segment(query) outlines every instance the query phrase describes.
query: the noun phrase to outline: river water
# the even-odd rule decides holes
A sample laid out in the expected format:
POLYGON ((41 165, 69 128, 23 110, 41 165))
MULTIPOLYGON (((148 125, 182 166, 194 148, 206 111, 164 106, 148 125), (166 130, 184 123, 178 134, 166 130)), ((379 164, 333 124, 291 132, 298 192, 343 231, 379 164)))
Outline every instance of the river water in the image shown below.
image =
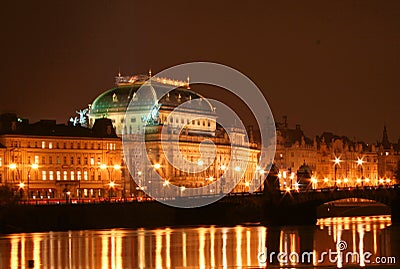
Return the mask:
POLYGON ((153 229, 122 229, 13 234, 0 236, 0 268, 97 268, 105 269, 134 268, 298 268, 311 268, 318 267, 329 268, 346 267, 350 265, 366 266, 373 264, 384 263, 383 268, 400 268, 400 228, 391 224, 390 216, 377 216, 373 217, 360 217, 319 219, 316 226, 270 227, 254 224, 229 227, 208 226, 194 227, 172 227, 153 229))

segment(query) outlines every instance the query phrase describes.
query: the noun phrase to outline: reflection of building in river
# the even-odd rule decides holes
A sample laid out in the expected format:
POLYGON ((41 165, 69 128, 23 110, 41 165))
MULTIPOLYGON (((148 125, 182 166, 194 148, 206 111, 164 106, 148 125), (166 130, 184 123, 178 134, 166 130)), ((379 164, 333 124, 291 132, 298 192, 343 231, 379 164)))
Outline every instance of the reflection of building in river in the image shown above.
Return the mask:
MULTIPOLYGON (((62 268, 70 266, 70 268, 175 268, 241 268, 245 267, 262 268, 268 265, 259 261, 259 253, 267 249, 267 260, 269 265, 269 256, 273 251, 275 260, 280 251, 289 255, 290 251, 300 254, 304 252, 312 252, 316 257, 310 261, 315 265, 322 266, 333 266, 326 255, 324 262, 317 263, 323 251, 331 250, 336 251, 338 241, 343 240, 347 242, 347 251, 362 252, 372 252, 371 261, 377 256, 388 257, 397 255, 396 250, 400 248, 394 242, 392 227, 388 228, 391 224, 389 216, 376 217, 336 218, 319 220, 317 227, 302 227, 268 228, 261 226, 209 227, 162 228, 150 230, 145 229, 131 230, 76 231, 24 234, 13 234, 0 239, 0 250, 2 254, 0 261, 0 268, 27 268, 27 260, 34 260, 36 268, 62 268)), ((287 262, 292 266, 299 265, 295 262, 287 262)), ((342 264, 345 265, 345 255, 342 264)), ((341 264, 337 261, 336 266, 341 264)), ((361 264, 354 262, 350 264, 361 264)))

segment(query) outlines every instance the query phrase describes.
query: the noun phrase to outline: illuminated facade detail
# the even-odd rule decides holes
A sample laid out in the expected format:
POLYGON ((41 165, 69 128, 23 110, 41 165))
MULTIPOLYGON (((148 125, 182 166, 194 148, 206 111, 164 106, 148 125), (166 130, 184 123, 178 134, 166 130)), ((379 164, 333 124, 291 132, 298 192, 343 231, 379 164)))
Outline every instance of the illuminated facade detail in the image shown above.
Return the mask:
POLYGON ((305 136, 299 125, 294 129, 289 129, 286 123, 277 123, 277 145, 276 149, 275 164, 280 168, 279 176, 282 190, 286 188, 295 189, 295 183, 299 180, 296 174, 300 167, 305 163, 312 170, 313 174, 309 181, 317 188, 331 187, 362 186, 392 184, 396 182, 396 173, 400 159, 400 155, 395 149, 399 145, 391 144, 387 139, 387 133, 385 127, 383 138, 381 143, 369 145, 362 142, 355 142, 343 136, 336 136, 331 133, 324 133, 312 140, 305 136))
MULTIPOLYGON (((234 191, 248 191, 256 169, 259 151, 256 144, 247 142, 245 130, 232 129, 231 141, 223 128, 216 124, 217 116, 215 109, 207 99, 189 88, 189 78, 187 82, 142 75, 123 77, 119 75, 116 79, 116 87, 105 92, 99 96, 93 101, 89 114, 89 123, 93 123, 95 119, 106 117, 111 119, 118 135, 134 136, 140 133, 146 133, 146 148, 153 166, 160 166, 157 170, 158 174, 167 181, 177 186, 188 187, 200 187, 210 184, 225 172, 227 177, 234 177, 244 172, 242 180, 234 191), (170 165, 163 151, 175 152, 171 155, 179 156, 172 144, 167 148, 162 147, 160 135, 163 127, 169 134, 179 132, 179 126, 184 126, 179 136, 179 147, 183 157, 192 162, 198 162, 200 157, 199 146, 205 140, 211 140, 216 146, 216 158, 211 161, 212 155, 206 154, 212 163, 207 169, 199 173, 181 171, 170 165), (231 169, 233 171, 226 171, 221 167, 229 167, 231 153, 231 142, 244 150, 238 153, 243 161, 231 169), (153 108, 148 113, 138 95, 139 88, 149 94, 149 106, 153 108), (190 106, 179 106, 184 103, 194 104, 190 106), (171 86, 178 87, 167 93, 171 86), (115 102, 115 95, 119 97, 115 102)), ((130 146, 127 161, 129 167, 142 167, 146 157, 140 151, 140 147, 130 146)), ((154 167, 149 167, 140 171, 131 171, 132 176, 145 191, 149 179, 154 171, 154 167)), ((226 189, 221 181, 212 192, 219 192, 226 189)), ((214 152, 210 150, 210 154, 214 152)))
MULTIPOLYGON (((0 134, 0 155, 4 164, 0 167, 1 185, 6 185, 24 198, 35 199, 47 199, 52 198, 65 199, 69 192, 69 198, 95 198, 108 197, 109 183, 111 179, 116 184, 115 192, 122 196, 124 180, 122 176, 121 141, 115 134, 110 136, 101 135, 101 132, 93 134, 91 130, 84 128, 53 124, 48 122, 41 122, 24 126, 18 131, 13 133, 7 132, 0 134), (98 163, 88 163, 89 158, 96 159, 98 163), (106 164, 106 170, 99 169, 101 164, 106 164), (111 149, 106 150, 109 144, 116 145, 111 149), (120 165, 118 171, 114 170, 114 165, 120 165), (53 144, 51 148, 42 146, 43 144, 48 145, 53 144), (112 170, 110 174, 107 170, 112 170)), ((95 128, 102 128, 107 126, 100 126, 96 124, 95 128)))

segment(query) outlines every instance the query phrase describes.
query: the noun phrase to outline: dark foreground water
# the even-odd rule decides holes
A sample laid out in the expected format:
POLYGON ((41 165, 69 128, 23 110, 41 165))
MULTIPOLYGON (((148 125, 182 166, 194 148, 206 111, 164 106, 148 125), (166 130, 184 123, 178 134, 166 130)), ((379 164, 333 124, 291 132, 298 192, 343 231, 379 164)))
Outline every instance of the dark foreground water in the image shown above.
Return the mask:
POLYGON ((379 216, 375 217, 360 217, 319 219, 317 226, 301 227, 267 227, 255 225, 228 227, 194 227, 126 230, 122 229, 14 234, 0 236, 0 268, 29 268, 29 259, 34 261, 33 268, 110 268, 114 269, 125 268, 296 268, 294 267, 311 268, 315 266, 326 268, 344 267, 357 265, 362 266, 385 264, 382 268, 400 268, 400 238, 399 227, 391 226, 390 216, 379 216))

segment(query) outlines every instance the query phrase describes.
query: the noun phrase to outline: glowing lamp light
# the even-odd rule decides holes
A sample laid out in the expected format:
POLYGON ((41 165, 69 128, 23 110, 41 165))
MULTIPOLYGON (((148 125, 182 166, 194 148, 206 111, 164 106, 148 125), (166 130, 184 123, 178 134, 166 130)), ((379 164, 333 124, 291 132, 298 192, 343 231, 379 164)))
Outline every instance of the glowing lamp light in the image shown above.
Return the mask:
POLYGON ((138 175, 141 176, 142 175, 142 171, 138 171, 138 175))
POLYGON ((241 171, 240 170, 240 168, 241 167, 237 166, 233 169, 237 172, 241 171))
POLYGON ((367 182, 370 182, 370 180, 371 179, 367 178, 366 177, 365 182, 369 183, 367 182))
POLYGON ((348 183, 349 179, 348 181, 348 178, 345 178, 344 181, 344 183, 348 183))
POLYGON ((340 164, 341 160, 340 157, 335 157, 334 164, 335 162, 335 166, 336 165, 340 164))
POLYGON ((379 178, 379 183, 383 184, 384 183, 384 179, 382 177, 380 180, 379 178))
POLYGON ((101 164, 100 167, 100 169, 105 170, 107 167, 107 165, 105 164, 101 164))
POLYGON ((180 187, 181 191, 183 191, 187 188, 184 186, 182 186, 180 187))
POLYGON ((226 166, 224 165, 222 165, 221 168, 221 170, 226 170, 226 166))
POLYGON ((33 163, 31 166, 32 169, 38 169, 38 167, 39 167, 37 163, 33 163))
POLYGON ((198 162, 198 166, 202 166, 204 164, 202 160, 199 160, 198 162))
POLYGON ((248 187, 250 186, 250 183, 249 182, 245 182, 245 186, 248 187))
POLYGON ((338 184, 341 184, 342 181, 339 179, 337 181, 338 184))
POLYGON ((312 177, 311 180, 312 183, 316 183, 319 181, 314 177, 312 177))
POLYGON ((359 165, 362 165, 364 162, 362 158, 360 160, 360 157, 357 161, 358 166, 359 165))
POLYGON ((114 188, 115 186, 115 184, 112 180, 109 184, 110 188, 114 188))
POLYGON ((160 169, 161 167, 162 166, 158 163, 154 164, 154 166, 155 169, 160 169))
POLYGON ((286 187, 285 191, 286 189, 286 192, 290 192, 291 191, 290 187, 286 187))
POLYGON ((260 175, 262 175, 266 172, 263 170, 261 170, 259 171, 260 175))
POLYGON ((115 171, 116 170, 120 170, 121 168, 121 166, 117 164, 115 165, 114 166, 115 171))
POLYGON ((168 180, 165 180, 163 184, 164 187, 169 185, 170 184, 168 180))
POLYGON ((20 182, 19 184, 19 188, 23 189, 25 185, 24 182, 20 182))
POLYGON ((324 178, 324 182, 327 183, 329 182, 329 179, 328 178, 324 178))
POLYGON ((361 183, 361 179, 359 178, 357 178, 356 182, 359 183, 361 183))
POLYGON ((17 164, 13 163, 12 162, 9 166, 9 167, 11 170, 15 170, 17 168, 17 164))
POLYGON ((387 178, 386 181, 388 183, 392 182, 391 181, 391 179, 387 178))

